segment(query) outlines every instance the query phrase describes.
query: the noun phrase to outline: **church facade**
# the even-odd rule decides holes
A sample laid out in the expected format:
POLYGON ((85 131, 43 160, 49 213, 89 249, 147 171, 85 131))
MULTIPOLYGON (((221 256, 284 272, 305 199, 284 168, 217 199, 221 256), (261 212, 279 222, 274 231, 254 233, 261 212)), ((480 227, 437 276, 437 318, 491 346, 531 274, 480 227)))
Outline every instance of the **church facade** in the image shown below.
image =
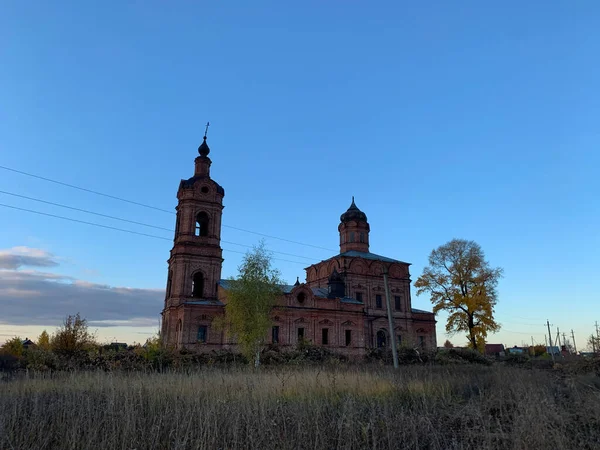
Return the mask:
MULTIPOLYGON (((409 263, 371 253, 369 240, 370 228, 366 214, 360 210, 352 199, 350 207, 341 215, 338 227, 340 239, 340 253, 306 268, 306 282, 282 286, 282 295, 272 313, 273 326, 265 342, 279 345, 283 348, 293 348, 303 340, 327 347, 336 352, 353 356, 364 355, 370 348, 387 347, 392 343, 430 349, 437 348, 434 313, 412 308, 409 263), (387 276, 387 285, 393 320, 393 336, 389 333, 384 272, 387 276)), ((213 325, 214 319, 224 314, 227 301, 227 280, 221 279, 222 253, 220 242, 224 189, 210 177, 211 161, 205 135, 196 159, 194 176, 186 180, 181 180, 177 195, 178 201, 174 242, 168 262, 168 276, 161 331, 163 342, 169 346, 199 351, 208 351, 220 349, 236 349, 235 340, 227 336, 223 330, 213 325)))

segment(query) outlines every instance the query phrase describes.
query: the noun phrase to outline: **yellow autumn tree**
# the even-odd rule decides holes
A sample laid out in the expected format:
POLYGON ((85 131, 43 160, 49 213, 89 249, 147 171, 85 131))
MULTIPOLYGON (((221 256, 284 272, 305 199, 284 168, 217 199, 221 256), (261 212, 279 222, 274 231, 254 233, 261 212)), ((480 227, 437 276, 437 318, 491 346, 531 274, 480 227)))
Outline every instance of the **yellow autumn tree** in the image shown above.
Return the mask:
POLYGON ((46 350, 51 350, 50 337, 46 330, 43 330, 37 340, 37 346, 41 349, 46 350))
POLYGON ((263 241, 252 250, 246 253, 239 268, 239 273, 237 278, 229 280, 227 294, 227 302, 225 306, 225 326, 229 333, 234 336, 243 354, 258 367, 260 363, 260 354, 269 331, 272 325, 271 312, 277 301, 278 297, 282 294, 280 272, 271 265, 272 258, 263 241))
POLYGON ((503 273, 502 268, 492 268, 485 259, 483 250, 475 241, 454 239, 432 251, 429 257, 429 264, 415 283, 418 295, 430 293, 434 314, 444 310, 449 313, 445 332, 453 334, 466 331, 470 348, 483 351, 487 335, 500 330, 500 325, 494 320, 494 311, 497 301, 497 284, 503 273))

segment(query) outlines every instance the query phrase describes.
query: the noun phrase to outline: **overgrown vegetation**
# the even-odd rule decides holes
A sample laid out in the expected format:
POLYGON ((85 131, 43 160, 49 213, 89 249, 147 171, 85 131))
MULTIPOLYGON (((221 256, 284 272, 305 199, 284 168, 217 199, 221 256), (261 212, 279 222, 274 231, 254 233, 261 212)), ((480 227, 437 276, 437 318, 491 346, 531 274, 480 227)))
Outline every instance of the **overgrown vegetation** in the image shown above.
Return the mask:
POLYGON ((595 449, 600 444, 600 378, 584 378, 578 374, 557 376, 555 371, 525 370, 508 366, 458 365, 451 366, 413 365, 401 367, 399 371, 377 366, 275 367, 253 372, 246 365, 223 368, 202 367, 194 370, 162 373, 84 372, 43 375, 27 375, 4 384, 0 390, 0 448, 15 449, 216 449, 301 449, 306 448, 383 449, 395 448, 450 449, 595 449))
POLYGON ((500 360, 492 360, 473 350, 447 346, 441 351, 429 352, 407 347, 399 347, 400 371, 391 370, 391 351, 373 348, 364 359, 351 359, 305 341, 290 352, 273 345, 261 349, 262 371, 249 370, 247 357, 226 351, 201 354, 164 348, 157 337, 137 346, 125 348, 109 344, 97 345, 80 316, 71 316, 52 337, 42 333, 37 344, 25 348, 18 337, 7 342, 0 352, 0 449, 113 449, 314 448, 539 449, 599 448, 600 440, 600 359, 584 358, 562 359, 556 364, 544 356, 510 355, 500 360))

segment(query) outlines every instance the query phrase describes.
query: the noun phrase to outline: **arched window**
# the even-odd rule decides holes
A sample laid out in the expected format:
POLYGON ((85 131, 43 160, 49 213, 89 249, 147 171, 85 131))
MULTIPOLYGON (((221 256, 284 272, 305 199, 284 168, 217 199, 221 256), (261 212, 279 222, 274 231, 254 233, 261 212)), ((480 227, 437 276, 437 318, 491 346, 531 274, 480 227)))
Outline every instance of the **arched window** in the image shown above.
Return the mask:
POLYGON ((172 270, 170 270, 168 276, 166 292, 166 297, 169 298, 171 294, 172 280, 173 274, 172 270))
POLYGON ((204 277, 202 273, 198 272, 193 275, 192 290, 192 297, 200 298, 203 296, 204 282, 204 277))
POLYGON ((355 239, 355 234, 354 232, 350 232, 350 241, 348 242, 353 243, 354 243, 355 239))
POLYGON ((208 214, 205 212, 201 212, 196 216, 196 220, 195 235, 198 236, 208 236, 209 218, 208 214))
POLYGON ((174 239, 176 239, 177 238, 179 234, 179 230, 180 216, 179 212, 177 212, 176 219, 175 235, 174 239))
POLYGON ((180 346, 181 342, 182 334, 182 323, 181 319, 179 319, 176 326, 176 330, 175 341, 177 346, 180 346))
POLYGON ((386 335, 384 330, 379 330, 377 333, 377 347, 380 348, 385 348, 386 346, 386 335))
POLYGON ((364 243, 365 241, 365 237, 364 232, 360 232, 360 243, 364 243))

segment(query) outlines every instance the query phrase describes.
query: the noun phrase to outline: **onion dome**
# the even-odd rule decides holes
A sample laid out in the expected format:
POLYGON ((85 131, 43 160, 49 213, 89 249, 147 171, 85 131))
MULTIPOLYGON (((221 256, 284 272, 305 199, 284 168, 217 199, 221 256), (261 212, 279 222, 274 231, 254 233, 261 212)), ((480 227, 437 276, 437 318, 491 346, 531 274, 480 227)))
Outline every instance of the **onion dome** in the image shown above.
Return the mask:
POLYGON ((201 144, 198 149, 198 153, 203 157, 207 157, 210 152, 210 149, 208 145, 207 144, 206 140, 207 138, 205 134, 202 144, 201 144))
POLYGON ((366 214, 359 209, 356 205, 354 199, 354 195, 352 198, 352 202, 350 206, 346 212, 341 215, 340 219, 342 223, 353 221, 362 221, 367 222, 367 218, 366 214))

